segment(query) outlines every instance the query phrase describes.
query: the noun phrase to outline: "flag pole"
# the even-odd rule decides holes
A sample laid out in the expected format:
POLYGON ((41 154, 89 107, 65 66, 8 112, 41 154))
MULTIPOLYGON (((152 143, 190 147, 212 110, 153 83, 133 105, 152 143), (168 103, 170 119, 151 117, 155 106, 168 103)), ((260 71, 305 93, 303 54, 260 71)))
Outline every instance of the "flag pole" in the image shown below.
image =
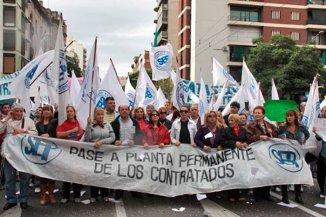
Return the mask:
POLYGON ((95 61, 97 49, 97 37, 96 35, 95 42, 95 47, 93 59, 93 67, 92 72, 91 87, 90 97, 89 110, 89 117, 91 117, 91 113, 92 101, 93 88, 94 76, 94 70, 96 69, 94 69, 96 61, 95 61))
MULTIPOLYGON (((30 83, 29 87, 31 87, 34 82, 44 73, 53 62, 52 60, 39 75, 30 83)), ((73 42, 74 42, 76 41, 71 41, 65 48, 65 52, 66 51, 68 47, 72 45, 73 42)))
POLYGON ((119 77, 118 77, 116 69, 114 64, 111 58, 110 57, 110 61, 112 65, 115 72, 116 76, 119 82, 119 77))

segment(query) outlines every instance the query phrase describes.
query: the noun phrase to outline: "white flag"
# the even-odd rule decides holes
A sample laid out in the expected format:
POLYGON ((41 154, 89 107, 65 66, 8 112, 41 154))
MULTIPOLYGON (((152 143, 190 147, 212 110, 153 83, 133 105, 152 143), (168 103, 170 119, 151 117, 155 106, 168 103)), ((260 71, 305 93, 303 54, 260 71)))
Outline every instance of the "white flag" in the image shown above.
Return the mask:
POLYGON ((14 78, 13 82, 9 85, 9 89, 13 96, 14 96, 18 99, 20 99, 20 103, 24 106, 26 114, 28 117, 30 114, 31 109, 30 96, 30 88, 31 82, 32 82, 52 63, 54 54, 54 50, 51 50, 37 57, 26 65, 21 71, 18 77, 14 78))
POLYGON ((179 70, 177 68, 176 72, 172 71, 171 74, 171 78, 173 82, 173 83, 172 102, 175 107, 179 110, 180 110, 180 107, 184 104, 184 92, 182 87, 182 83, 179 70), (180 97, 181 94, 183 97, 180 97))
POLYGON ((66 106, 70 104, 71 104, 69 93, 68 78, 68 74, 67 67, 65 50, 63 36, 62 23, 60 20, 57 36, 55 49, 55 53, 53 63, 53 75, 58 81, 58 123, 59 125, 63 123, 66 119, 66 106))
POLYGON ((135 104, 137 107, 141 107, 145 108, 147 105, 151 104, 155 107, 157 96, 157 91, 154 85, 148 75, 144 67, 144 65, 141 65, 139 75, 137 82, 136 93, 136 97, 135 104))
POLYGON ((125 87, 125 95, 126 95, 129 102, 129 106, 132 107, 134 106, 135 96, 135 92, 136 92, 132 85, 131 85, 129 76, 128 75, 127 81, 125 87))
POLYGON ((311 132, 313 127, 313 124, 312 124, 314 121, 318 116, 320 108, 319 97, 318 81, 318 77, 316 75, 315 77, 312 84, 310 88, 309 94, 305 109, 302 119, 302 122, 305 127, 311 132))
POLYGON ((162 108, 160 107, 164 107, 165 103, 167 100, 161 88, 160 86, 157 92, 157 109, 162 108))
POLYGON ((80 102, 79 106, 77 110, 77 117, 80 123, 82 128, 85 129, 89 115, 93 118, 93 113, 95 106, 96 93, 99 88, 100 84, 100 80, 97 61, 97 38, 96 38, 91 51, 88 61, 83 80, 81 87, 81 90, 79 96, 80 102))
POLYGON ((129 105, 128 100, 121 86, 113 66, 111 62, 110 62, 109 66, 105 75, 97 92, 96 99, 96 107, 101 107, 99 108, 105 109, 106 107, 106 98, 109 97, 113 97, 115 100, 116 110, 118 110, 118 107, 122 105, 129 105))
POLYGON ((172 44, 168 43, 169 44, 157 47, 152 47, 150 53, 150 62, 152 70, 152 78, 155 82, 156 81, 169 78, 170 74, 172 70, 173 52, 172 44))
POLYGON ((216 86, 220 86, 224 84, 225 84, 226 81, 229 81, 229 84, 239 86, 235 79, 232 76, 227 70, 225 70, 223 66, 214 58, 213 59, 213 72, 212 70, 213 78, 213 85, 216 86))
POLYGON ((79 95, 81 88, 81 86, 74 72, 75 71, 72 71, 71 82, 70 95, 72 103, 72 105, 76 108, 77 108, 80 102, 79 95))
POLYGON ((207 99, 207 95, 206 88, 205 84, 202 78, 201 79, 201 83, 199 95, 199 113, 201 121, 201 125, 203 125, 205 120, 204 119, 205 113, 208 112, 209 107, 207 99))
POLYGON ((272 100, 279 100, 279 97, 276 86, 275 87, 274 79, 272 79, 272 95, 271 93, 272 97, 272 100))
POLYGON ((227 89, 228 83, 228 79, 224 84, 222 89, 218 96, 218 97, 214 105, 213 104, 213 109, 211 110, 217 111, 218 111, 218 110, 222 104, 223 103, 223 99, 225 95, 227 89))

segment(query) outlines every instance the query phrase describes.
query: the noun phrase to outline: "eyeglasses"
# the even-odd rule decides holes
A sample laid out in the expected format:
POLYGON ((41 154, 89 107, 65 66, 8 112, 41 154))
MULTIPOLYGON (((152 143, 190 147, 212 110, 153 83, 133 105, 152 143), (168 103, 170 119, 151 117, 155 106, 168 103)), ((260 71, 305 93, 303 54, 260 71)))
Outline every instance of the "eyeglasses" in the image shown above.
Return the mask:
POLYGON ((166 112, 160 112, 161 115, 164 114, 168 113, 166 112))
POLYGON ((188 113, 188 110, 180 110, 180 113, 188 113))

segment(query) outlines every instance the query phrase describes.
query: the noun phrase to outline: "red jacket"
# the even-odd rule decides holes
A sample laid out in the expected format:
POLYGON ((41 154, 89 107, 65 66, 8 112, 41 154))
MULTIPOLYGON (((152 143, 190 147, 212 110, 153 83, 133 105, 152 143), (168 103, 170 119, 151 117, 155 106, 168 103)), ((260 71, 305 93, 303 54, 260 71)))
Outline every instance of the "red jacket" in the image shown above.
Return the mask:
POLYGON ((145 128, 149 125, 144 121, 146 120, 142 119, 141 120, 137 120, 138 123, 142 132, 144 132, 145 128))
POLYGON ((165 145, 170 144, 170 134, 167 128, 162 124, 157 128, 153 128, 153 126, 154 125, 150 124, 143 130, 144 133, 143 144, 147 143, 149 145, 158 145, 162 143, 165 145))

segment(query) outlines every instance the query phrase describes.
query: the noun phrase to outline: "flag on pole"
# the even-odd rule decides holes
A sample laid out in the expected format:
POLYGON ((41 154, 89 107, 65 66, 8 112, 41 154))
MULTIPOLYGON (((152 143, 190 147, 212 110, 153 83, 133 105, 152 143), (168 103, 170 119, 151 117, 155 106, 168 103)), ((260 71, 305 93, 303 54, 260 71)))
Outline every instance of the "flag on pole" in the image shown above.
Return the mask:
POLYGON ((52 63, 54 54, 54 50, 51 50, 37 57, 25 66, 21 70, 19 74, 8 87, 13 96, 14 96, 18 99, 20 99, 20 103, 24 106, 26 114, 28 117, 30 114, 31 109, 30 96, 30 86, 32 81, 36 78, 52 63))
POLYGON ((90 116, 93 120, 93 111, 95 107, 96 93, 99 88, 100 84, 100 80, 97 61, 97 38, 96 38, 91 51, 88 61, 83 80, 81 87, 81 90, 78 97, 80 100, 79 106, 77 110, 77 117, 83 129, 85 129, 87 122, 87 118, 90 116))
POLYGON ((135 105, 138 107, 143 107, 143 108, 150 104, 154 105, 154 107, 155 107, 157 96, 157 91, 154 85, 148 75, 145 69, 143 63, 140 68, 138 80, 137 79, 136 96, 135 105))
POLYGON ((208 110, 209 108, 207 98, 207 93, 205 84, 202 78, 201 79, 201 83, 199 95, 199 113, 201 121, 201 125, 203 125, 205 120, 204 119, 205 114, 208 110))
POLYGON ((230 81, 226 80, 226 82, 225 82, 221 91, 219 94, 217 99, 214 105, 213 104, 213 109, 211 110, 217 111, 218 111, 218 110, 222 104, 223 103, 223 99, 225 95, 227 89, 228 83, 230 81))
POLYGON ((75 71, 72 71, 71 82, 70 94, 72 105, 76 108, 78 107, 80 102, 79 95, 81 88, 81 86, 74 72, 75 71))
POLYGON ((168 43, 167 44, 162 46, 156 47, 152 47, 150 51, 150 62, 152 70, 152 80, 156 81, 169 78, 170 74, 172 70, 173 52, 172 44, 168 43))
POLYGON ((71 104, 69 92, 67 69, 66 57, 63 36, 62 22, 60 19, 55 48, 55 53, 53 63, 53 74, 57 81, 58 79, 58 123, 59 125, 63 123, 66 119, 66 106, 70 104, 71 104))
POLYGON ((318 76, 315 76, 312 84, 310 88, 309 94, 305 109, 302 119, 302 122, 305 127, 311 132, 313 127, 313 124, 312 124, 317 117, 318 117, 320 110, 319 94, 318 83, 318 76))
POLYGON ((271 93, 272 97, 272 100, 279 100, 279 97, 276 86, 275 85, 273 77, 272 79, 272 92, 271 90, 272 94, 271 93))
POLYGON ((229 81, 229 84, 234 85, 238 87, 239 85, 229 72, 226 70, 224 68, 214 57, 213 59, 213 72, 212 70, 213 78, 213 85, 216 86, 220 86, 224 85, 226 81, 229 81))
POLYGON ((135 96, 135 92, 136 92, 132 85, 131 85, 129 76, 128 75, 127 81, 125 87, 125 94, 127 97, 129 104, 130 107, 133 107, 134 105, 135 96))
POLYGON ((108 97, 112 97, 115 99, 116 111, 120 105, 129 105, 128 100, 121 86, 113 66, 111 62, 110 62, 109 66, 105 75, 97 92, 96 99, 96 107, 101 107, 99 108, 105 109, 106 107, 106 98, 108 97))
POLYGON ((157 109, 162 108, 160 107, 164 107, 165 103, 167 100, 161 88, 160 86, 157 92, 157 109))

